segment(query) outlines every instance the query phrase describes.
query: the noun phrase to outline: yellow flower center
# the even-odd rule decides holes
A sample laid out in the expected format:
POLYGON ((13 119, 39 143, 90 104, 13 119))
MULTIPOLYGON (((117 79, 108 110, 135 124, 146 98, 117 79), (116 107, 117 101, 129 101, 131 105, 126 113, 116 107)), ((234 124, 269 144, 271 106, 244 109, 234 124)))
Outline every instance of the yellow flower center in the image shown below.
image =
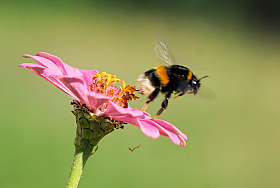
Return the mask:
POLYGON ((108 96, 112 97, 111 101, 115 102, 115 103, 124 108, 128 108, 128 102, 129 102, 133 99, 135 100, 139 98, 134 93, 137 87, 128 85, 123 81, 122 82, 122 88, 117 88, 116 86, 112 85, 121 80, 117 79, 115 75, 112 76, 112 75, 105 72, 100 73, 102 74, 97 74, 92 78, 93 82, 93 84, 89 85, 89 90, 92 91, 108 96))

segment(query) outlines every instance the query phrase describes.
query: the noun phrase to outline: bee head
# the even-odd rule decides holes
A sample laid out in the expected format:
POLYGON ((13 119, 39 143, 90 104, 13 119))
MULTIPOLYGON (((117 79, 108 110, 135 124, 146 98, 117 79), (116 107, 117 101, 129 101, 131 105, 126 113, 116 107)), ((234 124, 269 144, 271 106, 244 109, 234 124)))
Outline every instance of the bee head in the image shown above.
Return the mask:
POLYGON ((192 79, 193 92, 195 96, 196 94, 197 96, 198 91, 200 87, 200 81, 204 78, 210 77, 207 75, 203 77, 198 80, 195 78, 192 79))

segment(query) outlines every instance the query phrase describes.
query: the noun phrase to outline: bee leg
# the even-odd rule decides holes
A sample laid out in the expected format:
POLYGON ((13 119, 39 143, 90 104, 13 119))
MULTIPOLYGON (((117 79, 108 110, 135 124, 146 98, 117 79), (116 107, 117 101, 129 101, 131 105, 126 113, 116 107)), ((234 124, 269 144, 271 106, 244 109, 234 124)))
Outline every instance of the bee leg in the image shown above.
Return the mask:
POLYGON ((168 101, 172 93, 173 92, 170 92, 166 94, 165 99, 162 103, 161 107, 162 106, 163 107, 159 109, 157 113, 153 119, 155 119, 166 109, 168 105, 168 101))
POLYGON ((141 111, 145 111, 151 101, 149 100, 148 99, 141 109, 141 111))
POLYGON ((148 108, 149 103, 153 101, 157 96, 160 90, 160 88, 156 88, 149 96, 147 101, 146 102, 143 106, 141 110, 143 111, 146 110, 147 106, 148 108))
MULTIPOLYGON (((174 97, 174 99, 181 96, 185 94, 186 93, 180 93, 180 94, 174 97)), ((177 92, 177 94, 178 94, 178 93, 177 92)))

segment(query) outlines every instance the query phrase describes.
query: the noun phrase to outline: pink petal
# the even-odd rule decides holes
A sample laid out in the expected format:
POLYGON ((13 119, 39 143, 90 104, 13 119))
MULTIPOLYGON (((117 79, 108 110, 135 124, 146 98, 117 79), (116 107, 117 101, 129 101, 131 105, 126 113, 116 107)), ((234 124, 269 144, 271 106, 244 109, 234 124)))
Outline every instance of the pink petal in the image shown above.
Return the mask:
POLYGON ((145 121, 158 129, 161 135, 168 137, 172 140, 173 143, 179 145, 180 143, 180 141, 177 134, 170 131, 164 128, 159 124, 158 124, 151 119, 152 120, 142 120, 140 121, 145 121))
POLYGON ((122 121, 136 126, 140 128, 143 133, 147 136, 152 137, 154 139, 158 138, 160 135, 159 130, 155 127, 148 123, 143 121, 141 121, 137 118, 129 116, 114 116, 114 120, 115 119, 119 121, 122 121))
POLYGON ((141 131, 146 135, 153 138, 154 139, 158 138, 160 135, 160 134, 159 130, 155 127, 153 126, 149 123, 145 121, 140 121, 137 119, 139 123, 141 131))
POLYGON ((183 133, 176 127, 170 123, 163 120, 158 119, 154 119, 155 122, 159 124, 166 129, 171 131, 172 132, 176 133, 182 136, 182 139, 183 137, 186 141, 187 140, 187 136, 183 133))
POLYGON ((98 108, 103 104, 111 99, 110 97, 106 96, 96 93, 92 92, 88 92, 88 96, 87 96, 89 104, 90 109, 96 109, 98 108))
MULTIPOLYGON (((185 146, 186 146, 186 141, 185 143, 184 136, 186 139, 186 137, 183 133, 183 137, 182 136, 178 134, 175 132, 171 131, 168 129, 166 129, 166 124, 168 124, 170 126, 168 122, 163 121, 159 121, 159 123, 158 124, 155 120, 157 119, 152 119, 148 116, 145 116, 145 118, 136 118, 129 116, 125 115, 127 116, 114 116, 113 118, 119 121, 121 121, 140 127, 143 133, 146 135, 155 139, 159 137, 159 135, 162 135, 170 138, 173 143, 178 145, 185 146)), ((172 127, 176 127, 174 126, 172 125, 172 127)))
POLYGON ((61 59, 56 56, 50 54, 45 52, 40 52, 35 55, 37 56, 43 57, 47 59, 48 59, 54 63, 60 70, 63 75, 67 75, 67 72, 64 66, 64 64, 61 59))
POLYGON ((186 141, 185 143, 184 137, 183 139, 181 135, 178 135, 179 140, 180 138, 180 143, 181 147, 185 147, 186 145, 186 141))
POLYGON ((20 66, 18 67, 28 68, 32 68, 36 67, 44 69, 47 67, 40 65, 32 63, 23 63, 17 66, 20 66))
MULTIPOLYGON (((59 68, 51 61, 45 58, 37 56, 33 56, 28 54, 25 54, 24 57, 27 58, 31 58, 35 60, 38 64, 46 68, 50 69, 52 74, 55 75, 62 75, 62 74, 59 68)), ((50 75, 46 75, 44 76, 48 76, 50 75)))
POLYGON ((104 114, 108 115, 109 116, 118 116, 129 115, 133 117, 144 117, 144 115, 143 111, 139 110, 135 110, 130 107, 131 108, 123 108, 115 103, 111 101, 110 101, 108 106, 107 109, 104 114))
POLYGON ((41 76, 46 68, 43 66, 37 64, 29 63, 22 63, 24 64, 20 64, 19 67, 27 68, 31 70, 36 74, 40 76, 41 76))
POLYGON ((90 83, 92 83, 92 77, 98 72, 95 70, 84 70, 75 68, 68 65, 62 62, 60 58, 57 57, 44 52, 40 52, 35 56, 27 54, 24 55, 25 58, 31 58, 35 60, 39 64, 29 63, 25 63, 18 66, 28 68, 32 70, 36 74, 42 77, 69 95, 74 99, 87 104, 88 98, 84 95, 88 92, 87 88, 90 83))
POLYGON ((50 74, 45 74, 45 76, 48 76, 53 75, 51 76, 58 75, 66 75, 80 78, 84 80, 86 85, 90 85, 92 82, 92 77, 96 75, 97 72, 98 74, 97 70, 86 70, 80 69, 73 67, 70 66, 65 63, 62 62, 60 58, 57 57, 44 52, 40 52, 35 56, 34 56, 27 54, 24 55, 25 58, 31 58, 37 61, 38 64, 45 67, 49 69, 51 71, 47 72, 50 74))
POLYGON ((32 63, 23 63, 25 64, 20 64, 19 67, 27 68, 33 71, 34 73, 43 78, 54 85, 61 90, 66 93, 70 95, 74 100, 78 100, 80 98, 75 97, 73 93, 71 93, 71 92, 68 88, 64 86, 64 84, 60 82, 57 78, 53 77, 49 77, 45 76, 47 71, 49 71, 50 70, 41 65, 32 63))
POLYGON ((87 99, 84 94, 86 91, 87 93, 87 88, 84 84, 84 80, 80 79, 82 78, 70 77, 63 76, 61 77, 57 77, 57 79, 61 81, 61 85, 62 84, 71 92, 66 92, 75 100, 77 100, 82 103, 86 103, 87 105, 87 99))
POLYGON ((70 75, 81 78, 82 79, 85 81, 85 85, 89 86, 92 82, 92 77, 95 76, 98 71, 96 70, 86 70, 80 69, 73 67, 72 67, 67 64, 62 62, 62 61, 59 57, 49 54, 45 52, 40 52, 35 56, 40 56, 50 60, 60 69, 62 74, 65 75, 70 75))

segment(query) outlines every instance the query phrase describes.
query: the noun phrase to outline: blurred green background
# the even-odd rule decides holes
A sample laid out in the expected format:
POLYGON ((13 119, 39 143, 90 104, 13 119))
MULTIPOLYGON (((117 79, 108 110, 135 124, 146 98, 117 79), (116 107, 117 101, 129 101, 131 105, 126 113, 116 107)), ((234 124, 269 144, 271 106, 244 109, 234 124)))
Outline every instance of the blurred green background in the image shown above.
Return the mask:
MULTIPOLYGON (((280 187, 279 132, 280 82, 280 29, 279 1, 223 1, 151 1, 147 0, 131 1, 127 0, 117 1, 53 1, 0 1, 0 34, 1 124, 0 187, 64 187, 68 176, 74 151, 73 140, 75 136, 75 119, 71 112, 71 98, 29 70, 17 67, 19 63, 35 61, 21 57, 26 53, 34 55, 38 52, 43 51, 59 56, 62 60, 72 66, 84 69, 94 69, 114 74, 132 85, 136 85, 138 75, 153 67, 161 65, 154 51, 153 29, 157 31, 165 41, 177 63, 191 68, 198 77, 210 74, 210 78, 203 80, 200 94, 196 97, 190 95, 170 100, 169 108, 159 117, 175 125, 188 136, 187 147, 183 148, 172 143, 169 138, 161 137, 155 140, 146 136, 135 126, 127 125, 124 130, 118 130, 101 141, 97 153, 88 160, 79 187, 229 187, 280 187), (127 147, 135 147, 141 144, 133 153, 127 147)), ((159 108, 162 96, 149 106, 147 111, 154 115, 159 108)), ((140 109, 146 99, 143 95, 139 100, 130 104, 140 109)))

